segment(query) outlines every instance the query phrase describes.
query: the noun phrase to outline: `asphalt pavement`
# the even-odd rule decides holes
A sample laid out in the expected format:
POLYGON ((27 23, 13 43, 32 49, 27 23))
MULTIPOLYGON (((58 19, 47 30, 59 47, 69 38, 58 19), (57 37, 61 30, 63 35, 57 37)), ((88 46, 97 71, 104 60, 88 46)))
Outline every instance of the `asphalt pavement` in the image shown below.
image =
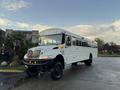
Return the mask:
POLYGON ((71 67, 71 65, 68 65, 64 71, 64 74, 62 79, 58 81, 54 81, 50 78, 49 73, 44 73, 44 75, 33 78, 29 78, 25 77, 25 73, 24 72, 18 73, 0 73, 0 90, 120 90, 120 57, 100 57, 95 59, 94 58, 93 65, 89 67, 84 65, 80 63, 77 67, 71 67))

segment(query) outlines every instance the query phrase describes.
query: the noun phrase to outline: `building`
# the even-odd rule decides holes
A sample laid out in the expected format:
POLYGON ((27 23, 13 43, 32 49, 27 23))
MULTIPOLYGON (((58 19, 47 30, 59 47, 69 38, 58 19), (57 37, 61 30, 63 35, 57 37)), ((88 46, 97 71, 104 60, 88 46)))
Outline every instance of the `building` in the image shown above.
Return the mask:
POLYGON ((35 43, 39 43, 39 31, 37 31, 33 30, 32 33, 32 42, 35 43))
POLYGON ((10 29, 6 29, 6 31, 5 36, 6 36, 14 32, 21 33, 22 33, 26 36, 25 40, 26 39, 32 42, 33 43, 38 43, 39 39, 39 31, 37 30, 28 31, 22 30, 16 30, 10 29))

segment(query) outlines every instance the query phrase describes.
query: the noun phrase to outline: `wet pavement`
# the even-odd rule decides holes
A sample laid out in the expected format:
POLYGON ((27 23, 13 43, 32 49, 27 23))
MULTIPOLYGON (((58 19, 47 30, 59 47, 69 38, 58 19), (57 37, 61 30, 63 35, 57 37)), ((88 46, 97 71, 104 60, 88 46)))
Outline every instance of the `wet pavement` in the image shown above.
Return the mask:
POLYGON ((50 79, 49 73, 45 73, 43 76, 39 76, 35 78, 26 78, 24 73, 0 73, 0 90, 120 90, 120 58, 118 57, 108 57, 110 58, 104 57, 100 57, 96 59, 95 59, 92 66, 88 67, 83 64, 79 64, 77 67, 73 67, 69 66, 64 70, 64 74, 62 79, 58 81, 54 81, 50 79))

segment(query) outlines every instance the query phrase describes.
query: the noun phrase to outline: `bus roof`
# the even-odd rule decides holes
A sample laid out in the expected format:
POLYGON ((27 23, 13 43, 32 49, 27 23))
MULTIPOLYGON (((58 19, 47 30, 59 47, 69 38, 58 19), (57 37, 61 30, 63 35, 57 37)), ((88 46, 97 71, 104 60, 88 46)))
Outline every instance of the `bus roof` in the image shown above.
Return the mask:
POLYGON ((40 36, 48 35, 59 34, 65 33, 65 34, 76 37, 80 38, 84 38, 84 37, 74 34, 66 30, 58 28, 50 28, 45 30, 40 32, 40 36))
POLYGON ((47 29, 43 31, 40 32, 40 36, 49 35, 58 34, 62 34, 63 33, 74 37, 88 42, 91 43, 95 43, 95 42, 87 38, 77 35, 63 29, 57 28, 51 28, 47 29))

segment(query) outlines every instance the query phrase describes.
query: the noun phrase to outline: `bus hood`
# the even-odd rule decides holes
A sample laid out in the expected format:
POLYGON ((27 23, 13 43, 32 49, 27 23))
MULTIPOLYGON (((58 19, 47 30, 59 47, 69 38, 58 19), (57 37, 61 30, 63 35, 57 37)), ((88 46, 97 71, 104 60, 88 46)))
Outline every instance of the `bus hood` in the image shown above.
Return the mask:
POLYGON ((34 51, 38 50, 47 51, 53 49, 58 48, 58 45, 48 45, 44 46, 39 46, 28 49, 34 51))

